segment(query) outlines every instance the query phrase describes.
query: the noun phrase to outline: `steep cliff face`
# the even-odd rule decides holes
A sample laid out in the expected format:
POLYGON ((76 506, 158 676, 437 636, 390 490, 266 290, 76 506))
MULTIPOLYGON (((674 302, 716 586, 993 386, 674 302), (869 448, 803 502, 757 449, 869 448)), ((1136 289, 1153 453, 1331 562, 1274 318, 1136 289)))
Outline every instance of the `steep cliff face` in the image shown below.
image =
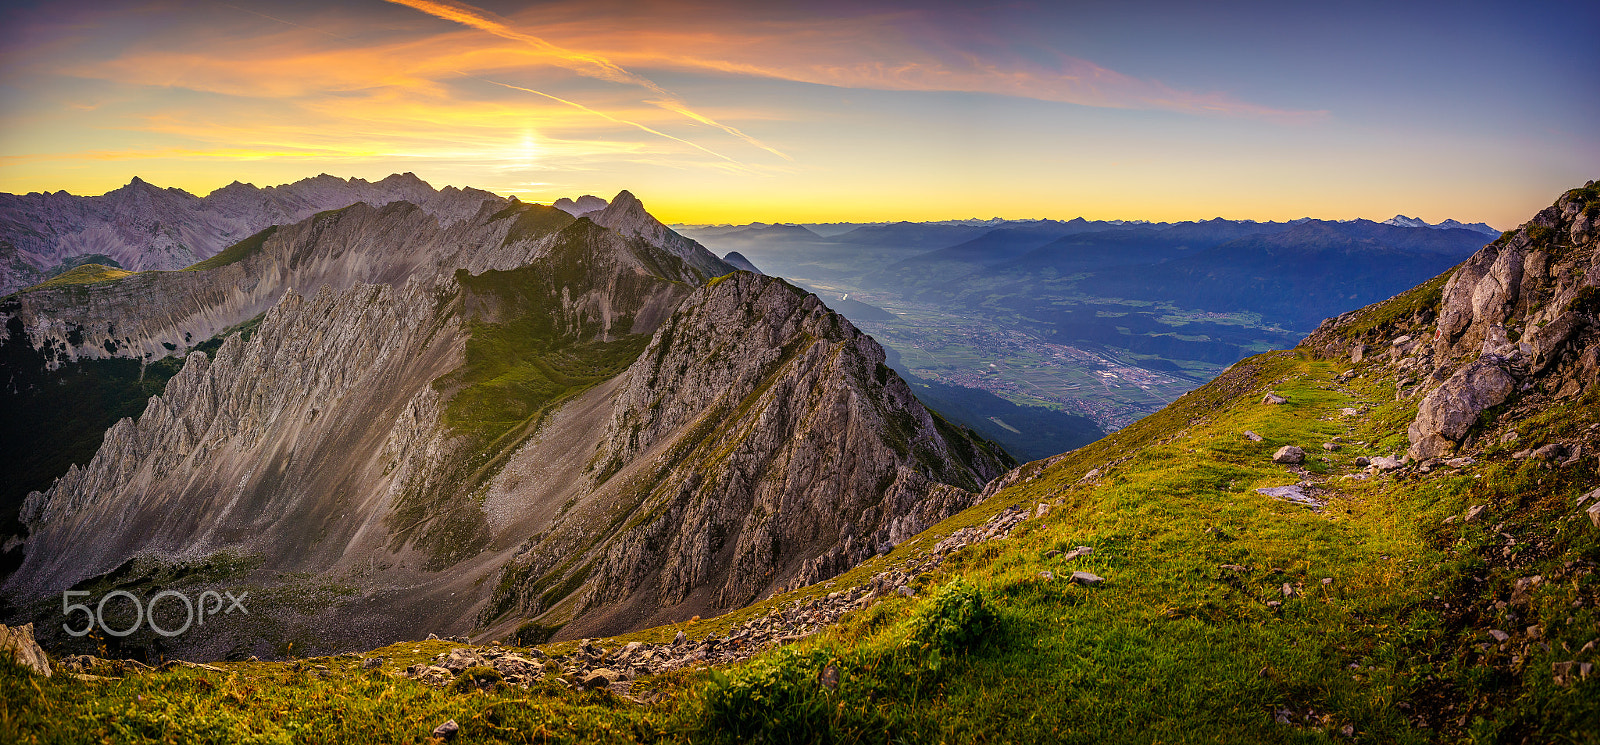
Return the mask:
POLYGON ((323 175, 282 186, 261 188, 236 182, 201 198, 178 189, 162 189, 136 178, 126 186, 98 197, 79 197, 64 193, 0 194, 0 295, 38 283, 54 270, 91 260, 135 271, 179 269, 209 257, 268 226, 297 222, 315 213, 363 202, 379 207, 402 200, 419 206, 444 226, 473 217, 482 201, 506 201, 483 190, 447 188, 437 191, 411 173, 396 174, 376 182, 323 175))
POLYGON ((600 492, 610 493, 607 528, 589 549, 574 557, 570 540, 535 546, 507 572, 523 580, 511 589, 526 614, 541 614, 550 626, 571 621, 563 636, 622 630, 666 619, 736 608, 776 589, 824 579, 972 503, 976 491, 1011 464, 992 445, 929 414, 895 373, 884 366, 882 348, 812 296, 777 279, 741 272, 717 279, 685 300, 619 382, 614 405, 586 470, 600 492), (546 592, 562 585, 585 588, 571 596, 546 592))
POLYGON ((1556 401, 1571 399, 1595 387, 1600 373, 1600 188, 1591 183, 1568 192, 1525 224, 1488 245, 1447 274, 1400 297, 1327 321, 1305 344, 1332 355, 1375 356, 1412 374, 1403 381, 1398 395, 1419 399, 1418 415, 1408 428, 1409 457, 1421 461, 1449 455, 1471 439, 1484 412, 1520 396, 1544 396, 1556 401))
POLYGON ((461 326, 438 316, 441 306, 459 291, 449 283, 434 285, 419 279, 398 290, 386 285, 358 285, 340 294, 325 286, 310 299, 290 292, 267 315, 249 343, 232 336, 212 358, 197 351, 138 420, 122 419, 108 433, 93 461, 73 467, 47 492, 30 495, 22 514, 33 529, 25 561, 12 583, 25 594, 63 586, 112 569, 138 553, 193 559, 230 546, 261 556, 282 571, 333 565, 366 532, 366 519, 341 519, 353 505, 371 504, 367 483, 384 483, 382 468, 369 451, 389 430, 402 405, 460 359, 461 326))

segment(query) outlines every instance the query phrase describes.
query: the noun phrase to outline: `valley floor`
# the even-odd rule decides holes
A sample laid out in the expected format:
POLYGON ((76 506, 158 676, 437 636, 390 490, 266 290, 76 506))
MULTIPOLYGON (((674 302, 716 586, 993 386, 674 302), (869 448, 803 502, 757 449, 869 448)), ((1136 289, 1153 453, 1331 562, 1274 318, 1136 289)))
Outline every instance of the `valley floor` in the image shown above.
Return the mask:
MULTIPOLYGON (((1600 737, 1600 674, 1579 674, 1598 657, 1600 530, 1574 501, 1600 485, 1591 458, 1566 469, 1511 453, 1548 442, 1600 440, 1600 387, 1580 400, 1528 413, 1514 443, 1489 445, 1461 466, 1368 474, 1355 460, 1403 452, 1415 401, 1399 400, 1387 369, 1314 360, 1301 352, 1273 352, 1246 360, 1172 405, 1086 448, 1024 467, 1018 479, 986 501, 836 579, 722 617, 595 642, 609 649, 630 641, 668 643, 680 630, 696 641, 782 606, 878 580, 879 600, 814 636, 721 670, 686 668, 632 682, 624 696, 607 689, 578 692, 548 676, 528 689, 463 676, 438 689, 397 674, 461 645, 443 641, 406 642, 369 653, 385 659, 376 669, 363 669, 360 655, 285 662, 229 662, 85 682, 62 672, 47 679, 0 660, 0 740, 8 742, 423 742, 446 719, 460 724, 459 742, 1464 742, 1593 742, 1600 737), (1020 507, 1026 516, 1000 540, 944 539, 1020 507), (1272 497, 1257 489, 1300 484, 1318 508, 1272 497), (1271 455, 1285 444, 1305 449, 1303 465, 1276 465, 1271 455), (900 569, 908 591, 882 585, 885 571, 900 569), (1075 570, 1104 578, 1094 585, 1072 582, 1075 570), (1288 398, 1284 406, 1260 403, 1268 390, 1288 398)), ((1501 441, 1492 418, 1483 442, 1501 441)), ((568 644, 545 647, 548 654, 573 654, 568 644)))

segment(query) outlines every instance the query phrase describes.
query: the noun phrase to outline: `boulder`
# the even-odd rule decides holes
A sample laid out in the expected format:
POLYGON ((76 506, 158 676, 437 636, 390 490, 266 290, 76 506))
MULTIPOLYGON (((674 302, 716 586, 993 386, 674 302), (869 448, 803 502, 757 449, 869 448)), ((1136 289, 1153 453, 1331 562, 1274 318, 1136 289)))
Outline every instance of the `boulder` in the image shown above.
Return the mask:
POLYGON ((1417 460, 1442 456, 1453 450, 1466 434, 1484 410, 1504 402, 1516 388, 1516 381, 1499 358, 1486 356, 1460 369, 1435 390, 1426 396, 1419 406, 1417 417, 1408 428, 1409 454, 1417 460))
POLYGON ((1305 459, 1305 455, 1304 450, 1296 446, 1284 446, 1277 451, 1272 458, 1275 463, 1293 465, 1297 465, 1303 463, 1305 459))
POLYGON ((47 677, 53 674, 47 655, 35 640, 33 632, 33 623, 10 628, 0 623, 0 653, 8 653, 20 664, 47 677))

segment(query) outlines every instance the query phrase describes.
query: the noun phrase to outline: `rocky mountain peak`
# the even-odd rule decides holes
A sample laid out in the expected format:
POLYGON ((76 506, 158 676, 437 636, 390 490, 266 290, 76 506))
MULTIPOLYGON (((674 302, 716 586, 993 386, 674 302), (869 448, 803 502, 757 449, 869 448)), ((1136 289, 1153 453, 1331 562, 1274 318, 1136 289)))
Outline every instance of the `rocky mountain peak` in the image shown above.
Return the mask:
POLYGON ((713 254, 698 243, 676 233, 658 220, 646 210, 642 202, 626 189, 616 195, 603 210, 588 213, 584 216, 595 224, 609 229, 627 238, 636 239, 669 252, 692 267, 705 278, 715 277, 734 271, 734 267, 713 254))
POLYGON ((552 204, 555 208, 560 209, 575 217, 581 217, 605 209, 608 205, 607 200, 587 194, 580 197, 575 201, 569 198, 563 197, 552 204))

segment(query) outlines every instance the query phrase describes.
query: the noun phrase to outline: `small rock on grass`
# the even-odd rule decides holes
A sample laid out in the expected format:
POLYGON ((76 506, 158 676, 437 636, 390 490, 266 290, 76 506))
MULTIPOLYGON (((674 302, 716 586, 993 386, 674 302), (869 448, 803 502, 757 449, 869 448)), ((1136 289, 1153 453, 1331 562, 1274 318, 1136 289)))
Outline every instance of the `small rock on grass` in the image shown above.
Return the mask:
POLYGON ((1288 403, 1288 399, 1274 392, 1268 392, 1262 400, 1262 404, 1267 405, 1282 405, 1288 403))
POLYGON ((1600 501, 1597 501, 1586 510, 1586 513, 1595 527, 1600 527, 1600 501))
POLYGON ((839 682, 839 672, 838 667, 834 664, 830 663, 825 667, 820 676, 820 684, 825 688, 831 691, 837 689, 839 682))
POLYGON ((1284 446, 1277 451, 1273 456, 1272 460, 1276 463, 1283 464, 1295 465, 1303 463, 1305 459, 1305 455, 1303 450, 1296 446, 1284 446))
POLYGON ((1381 456, 1369 459, 1368 468, 1380 472, 1392 471, 1398 469, 1403 465, 1401 461, 1393 457, 1385 456, 1381 456))
POLYGON ((1070 581, 1088 586, 1092 586, 1100 584, 1104 581, 1104 578, 1085 571, 1074 571, 1071 576, 1070 581))
POLYGON ((1468 509, 1463 518, 1465 522, 1471 522, 1478 518, 1483 513, 1486 508, 1484 505, 1475 505, 1468 509))
POLYGON ((1501 630, 1495 629, 1491 629, 1486 633, 1498 642, 1506 642, 1509 638, 1509 634, 1501 630))
POLYGON ((456 737, 460 729, 455 720, 451 719, 437 726, 432 732, 432 736, 444 740, 450 740, 456 737))
POLYGON ((1255 442, 1261 442, 1265 438, 1253 431, 1247 430, 1243 432, 1243 436, 1248 440, 1255 442))

